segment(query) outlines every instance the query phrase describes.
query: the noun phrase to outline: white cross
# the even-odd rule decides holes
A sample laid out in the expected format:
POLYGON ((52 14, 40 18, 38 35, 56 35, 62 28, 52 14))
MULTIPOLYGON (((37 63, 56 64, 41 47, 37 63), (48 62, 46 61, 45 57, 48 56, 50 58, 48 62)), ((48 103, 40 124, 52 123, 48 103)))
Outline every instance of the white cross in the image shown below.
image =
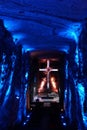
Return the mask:
POLYGON ((47 72, 47 89, 49 89, 50 83, 49 84, 50 79, 49 81, 50 77, 50 73, 51 71, 55 72, 53 71, 58 71, 58 69, 52 69, 50 66, 50 60, 48 58, 47 63, 47 67, 44 69, 39 69, 39 71, 42 71, 47 72))

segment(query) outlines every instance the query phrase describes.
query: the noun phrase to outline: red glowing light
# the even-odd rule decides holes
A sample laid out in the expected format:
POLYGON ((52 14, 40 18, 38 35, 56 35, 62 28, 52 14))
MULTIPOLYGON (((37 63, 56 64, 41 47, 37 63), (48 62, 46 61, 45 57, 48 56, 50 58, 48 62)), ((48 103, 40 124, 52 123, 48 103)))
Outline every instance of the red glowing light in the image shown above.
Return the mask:
POLYGON ((51 78, 52 90, 52 91, 57 92, 58 92, 58 91, 55 79, 56 78, 52 77, 51 78))
POLYGON ((38 90, 39 93, 44 91, 44 86, 46 83, 46 78, 43 78, 41 82, 40 86, 38 90))

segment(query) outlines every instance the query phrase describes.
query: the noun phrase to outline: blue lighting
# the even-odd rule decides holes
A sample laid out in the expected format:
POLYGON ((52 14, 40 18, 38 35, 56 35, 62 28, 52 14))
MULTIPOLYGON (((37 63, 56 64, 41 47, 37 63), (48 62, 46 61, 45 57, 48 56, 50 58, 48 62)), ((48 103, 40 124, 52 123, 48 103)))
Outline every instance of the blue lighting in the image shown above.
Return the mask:
POLYGON ((26 122, 24 122, 23 125, 26 125, 26 122))
POLYGON ((30 119, 32 113, 31 113, 27 115, 27 121, 26 119, 27 123, 30 119))
POLYGON ((34 48, 29 47, 31 48, 27 47, 26 52, 31 51, 35 50, 34 49, 34 48))
POLYGON ((27 80, 28 78, 28 72, 26 72, 25 77, 27 80))
POLYGON ((74 31, 73 33, 73 31, 69 29, 70 30, 66 30, 64 31, 59 33, 60 36, 71 39, 77 41, 78 41, 77 37, 75 33, 74 31))
POLYGON ((68 61, 66 61, 65 71, 66 75, 66 79, 68 79, 68 61))
POLYGON ((79 62, 80 65, 80 70, 82 77, 83 75, 83 55, 81 49, 79 49, 79 53, 80 61, 79 59, 80 63, 79 62))
POLYGON ((82 112, 82 115, 84 115, 83 105, 85 100, 85 90, 82 84, 80 83, 78 83, 77 87, 80 99, 81 108, 82 112))
POLYGON ((66 109, 67 101, 67 89, 65 89, 64 94, 64 99, 65 107, 66 109))
POLYGON ((12 68, 14 68, 15 64, 16 56, 13 52, 11 57, 12 63, 12 68))
POLYGON ((17 99, 19 96, 20 95, 18 90, 15 90, 15 95, 17 99))
POLYGON ((77 88, 79 95, 80 101, 81 109, 83 120, 84 123, 87 128, 87 118, 84 113, 84 107, 85 95, 85 89, 83 85, 81 84, 83 83, 78 83, 77 88))
POLYGON ((6 57, 5 53, 3 53, 2 58, 2 62, 0 68, 1 68, 0 72, 1 70, 0 74, 1 72, 0 79, 0 91, 2 89, 5 83, 5 77, 7 76, 8 72, 8 64, 6 62, 6 57))
POLYGON ((23 54, 25 52, 30 52, 35 50, 35 48, 27 46, 28 45, 24 45, 22 49, 23 54))
POLYGON ((19 33, 21 34, 17 33, 19 34, 15 33, 17 34, 13 34, 13 40, 16 45, 20 40, 22 40, 26 37, 25 34, 19 33))
POLYGON ((2 107, 3 106, 4 106, 9 98, 11 91, 12 85, 12 81, 14 72, 15 58, 14 59, 15 54, 14 57, 12 53, 11 60, 12 64, 12 68, 13 69, 9 70, 9 66, 6 62, 6 58, 7 58, 5 54, 3 52, 2 58, 1 71, 1 76, 0 74, 1 78, 0 76, 1 80, 0 85, 0 89, 4 89, 2 88, 6 86, 7 88, 5 92, 3 103, 2 107), (9 77, 6 79, 7 75, 9 77), (9 76, 6 74, 8 74, 9 71, 9 76))
POLYGON ((65 110, 66 118, 67 116, 70 120, 69 121, 71 122, 71 99, 72 95, 71 97, 71 92, 70 88, 66 88, 64 94, 64 102, 65 104, 64 103, 65 107, 66 112, 65 110))
POLYGON ((9 95, 11 90, 11 85, 9 85, 8 89, 7 89, 5 97, 9 95))
POLYGON ((62 119, 64 119, 64 116, 61 116, 62 119))
POLYGON ((63 124, 63 126, 66 126, 67 125, 64 121, 63 124))
POLYGON ((83 118, 84 125, 87 127, 87 116, 84 115, 83 118))
POLYGON ((7 75, 8 71, 8 64, 6 64, 2 63, 1 66, 1 76, 0 74, 1 78, 0 85, 0 89, 2 89, 5 82, 5 76, 7 75), (2 81, 2 79, 3 79, 3 80, 2 81))
POLYGON ((20 20, 10 19, 6 18, 4 19, 4 23, 5 29, 6 27, 8 31, 14 31, 15 28, 16 30, 20 28, 21 27, 20 22, 20 20))
POLYGON ((79 49, 77 44, 75 52, 75 61, 78 67, 79 65, 79 49))
POLYGON ((70 24, 68 27, 68 29, 66 29, 63 31, 59 33, 59 37, 60 36, 74 40, 77 44, 78 43, 80 32, 81 34, 82 29, 82 25, 80 23, 76 23, 74 24, 70 24))
POLYGON ((27 115, 27 118, 30 118, 30 115, 27 115))
POLYGON ((63 47, 58 47, 57 46, 58 50, 65 52, 67 55, 69 51, 69 46, 65 46, 63 47))
POLYGON ((20 100, 19 101, 19 105, 18 112, 17 117, 18 115, 17 120, 20 122, 22 119, 22 110, 20 100))
POLYGON ((27 117, 23 124, 24 125, 25 125, 29 122, 31 115, 31 113, 26 116, 27 117))
POLYGON ((3 105, 5 105, 5 104, 9 98, 9 96, 11 92, 12 86, 12 82, 14 71, 14 69, 16 57, 14 54, 14 52, 11 57, 12 65, 12 67, 9 78, 8 79, 8 86, 7 90, 5 94, 5 99, 4 97, 3 105))
POLYGON ((16 99, 19 99, 19 96, 16 96, 16 99))
POLYGON ((83 105, 85 98, 85 90, 82 84, 80 83, 78 83, 77 87, 80 98, 81 105, 83 105))

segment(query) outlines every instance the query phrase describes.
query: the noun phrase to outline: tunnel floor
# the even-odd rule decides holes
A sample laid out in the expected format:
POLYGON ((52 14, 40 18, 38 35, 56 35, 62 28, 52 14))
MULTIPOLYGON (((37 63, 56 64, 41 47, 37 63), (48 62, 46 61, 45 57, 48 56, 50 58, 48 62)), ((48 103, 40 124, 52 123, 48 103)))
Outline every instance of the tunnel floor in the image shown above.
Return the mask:
MULTIPOLYGON (((59 112, 55 109, 44 108, 40 109, 35 109, 33 110, 29 120, 27 123, 23 125, 23 122, 22 125, 15 125, 13 129, 11 130, 70 130, 70 126, 67 124, 68 125, 63 125, 63 122, 61 122, 60 113, 57 113, 59 112)), ((76 130, 75 128, 74 130, 76 130)))

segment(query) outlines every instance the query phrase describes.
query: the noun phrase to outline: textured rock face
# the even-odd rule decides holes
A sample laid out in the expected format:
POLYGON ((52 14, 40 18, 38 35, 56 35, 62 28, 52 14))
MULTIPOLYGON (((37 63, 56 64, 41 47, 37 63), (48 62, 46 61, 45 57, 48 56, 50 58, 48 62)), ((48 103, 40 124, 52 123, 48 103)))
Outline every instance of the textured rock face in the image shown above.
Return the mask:
MULTIPOLYGON (((21 95, 24 94, 24 87, 23 89, 18 86, 23 86, 25 81, 23 79, 22 84, 20 78, 24 79, 24 75, 29 68, 28 69, 29 66, 25 63, 28 58, 25 57, 22 61, 22 48, 14 45, 16 44, 13 42, 13 38, 18 41, 23 45, 27 45, 25 46, 26 50, 27 48, 31 50, 35 49, 39 50, 45 48, 43 49, 47 49, 48 46, 50 49, 59 50, 64 50, 64 48, 69 55, 67 61, 68 59, 69 67, 69 78, 67 82, 67 86, 68 86, 67 90, 70 97, 67 98, 68 102, 67 103, 67 112, 69 109, 69 116, 71 117, 71 121, 75 121, 79 126, 79 122, 81 123, 80 127, 82 127, 83 126, 82 121, 83 120, 81 108, 85 109, 84 110, 84 113, 87 113, 87 100, 86 102, 87 96, 87 22, 86 24, 87 16, 87 2, 85 1, 79 0, 79 2, 72 0, 71 2, 68 0, 58 0, 60 1, 54 0, 48 0, 44 2, 44 0, 37 0, 37 3, 33 0, 13 0, 8 3, 8 0, 2 0, 4 1, 0 1, 0 18, 4 19, 7 29, 5 28, 2 20, 0 20, 0 67, 3 67, 4 66, 5 77, 4 79, 2 78, 3 74, 3 70, 0 69, 0 79, 2 79, 2 83, 1 86, 3 86, 3 94, 1 90, 0 89, 1 98, 0 96, 1 103, 0 101, 1 106, 2 106, 7 89, 8 90, 9 86, 7 85, 10 80, 9 80, 12 75, 13 72, 12 67, 12 62, 11 57, 14 51, 17 58, 16 60, 16 64, 13 78, 12 83, 12 95, 8 96, 9 97, 10 97, 7 103, 6 102, 6 107, 0 108, 3 115, 0 116, 1 122, 1 124, 5 124, 3 123, 6 122, 5 126, 13 122, 19 117, 21 121, 22 113, 24 114, 24 109, 25 109, 21 103, 21 102, 25 103, 25 97, 21 95), (82 24, 82 31, 79 37, 78 38, 78 54, 76 55, 75 53, 76 45, 75 41, 74 41, 76 37, 75 32, 80 30, 79 29, 75 30, 77 25, 72 27, 71 26, 72 23, 77 21, 82 24), (83 85, 85 92, 85 96, 84 103, 80 104, 81 102, 80 93, 78 93, 78 85, 79 81, 83 85), (13 93, 16 93, 18 99, 20 94, 21 96, 20 101, 19 101, 14 98, 15 94, 13 93), (63 32, 63 37, 59 37, 59 32, 63 32), (75 62, 75 56, 77 57, 78 63, 75 62), (25 72, 24 73, 21 77, 21 72, 25 72), (27 67, 23 68, 22 67, 21 69, 22 65, 27 67), (11 20, 12 24, 8 24, 11 20), (15 103, 14 104, 12 108, 13 101, 15 103), (4 62, 5 58, 7 60, 4 62), (5 80, 5 85, 3 84, 4 82, 5 80), (9 72, 9 76, 8 74, 7 72, 9 72), (15 104, 17 104, 17 108, 16 106, 15 104), (13 114, 11 113, 15 113, 15 115, 13 114), (76 65, 78 64, 79 66, 76 65), (6 70, 8 69, 9 71, 6 70)), ((84 96, 83 92, 81 96, 84 96)))

